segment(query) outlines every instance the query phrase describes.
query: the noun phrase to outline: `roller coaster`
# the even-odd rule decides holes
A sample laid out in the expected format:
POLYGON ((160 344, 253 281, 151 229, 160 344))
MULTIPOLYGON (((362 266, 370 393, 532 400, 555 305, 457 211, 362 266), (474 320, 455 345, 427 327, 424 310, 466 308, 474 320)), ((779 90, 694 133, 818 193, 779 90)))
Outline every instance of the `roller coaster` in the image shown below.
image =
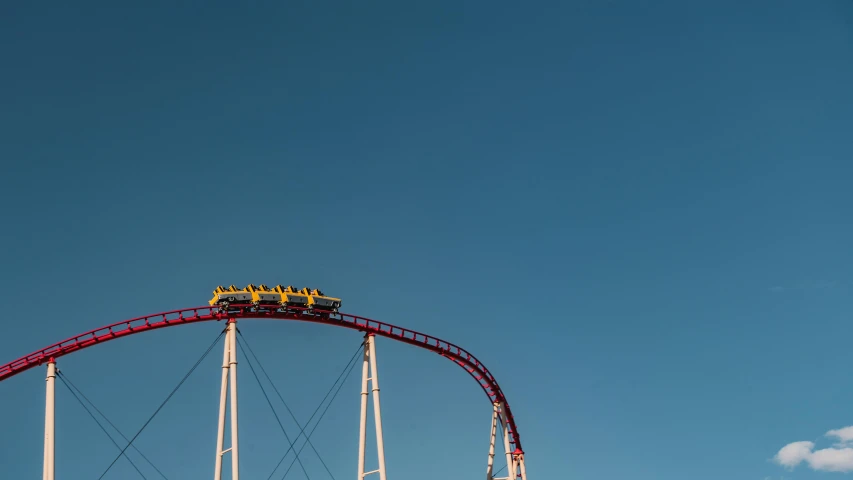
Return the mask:
POLYGON ((169 311, 118 322, 80 334, 41 349, 0 366, 0 382, 41 365, 47 365, 47 395, 45 417, 44 480, 54 480, 55 463, 54 383, 57 358, 118 338, 166 327, 213 321, 226 323, 219 419, 214 479, 221 480, 223 454, 231 452, 232 480, 239 480, 236 365, 236 322, 240 319, 283 320, 326 324, 356 330, 364 334, 358 480, 363 480, 369 474, 378 473, 381 480, 387 480, 386 476, 379 395, 375 337, 381 336, 434 352, 454 362, 475 379, 487 396, 492 407, 492 421, 486 475, 487 480, 527 479, 524 453, 515 418, 503 392, 495 379, 484 365, 470 353, 456 345, 429 335, 375 320, 339 312, 342 299, 328 296, 318 289, 258 285, 250 284, 243 288, 217 286, 208 305, 169 311), (367 408, 367 396, 372 395, 379 469, 368 472, 364 470, 367 408), (502 436, 508 475, 500 479, 494 476, 495 447, 502 436), (231 397, 231 447, 224 449, 226 395, 231 397))

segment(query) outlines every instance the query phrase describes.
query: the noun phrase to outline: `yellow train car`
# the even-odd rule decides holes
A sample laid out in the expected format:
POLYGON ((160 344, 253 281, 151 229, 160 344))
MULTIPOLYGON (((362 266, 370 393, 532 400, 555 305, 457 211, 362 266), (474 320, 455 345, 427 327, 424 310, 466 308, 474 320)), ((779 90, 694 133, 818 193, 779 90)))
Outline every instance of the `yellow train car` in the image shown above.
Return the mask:
POLYGON ((209 303, 210 305, 235 304, 242 305, 252 304, 259 307, 263 305, 269 307, 273 306, 296 307, 302 309, 315 310, 329 312, 337 312, 341 305, 341 299, 328 296, 318 289, 304 288, 298 291, 295 287, 278 285, 271 289, 263 284, 257 286, 250 284, 241 290, 232 284, 228 287, 218 286, 213 292, 213 296, 209 303))
POLYGON ((244 289, 238 289, 236 286, 232 285, 227 288, 220 285, 213 292, 213 298, 208 302, 211 306, 224 303, 228 303, 247 304, 252 303, 252 293, 244 289))
POLYGON ((273 291, 263 284, 256 286, 250 283, 245 290, 251 293, 252 302, 257 305, 280 305, 282 301, 282 295, 273 291))
POLYGON ((322 310, 337 312, 341 304, 341 299, 332 297, 326 296, 318 289, 311 290, 308 288, 303 288, 300 292, 308 297, 310 307, 322 310))
POLYGON ((285 287, 281 285, 278 285, 272 289, 273 291, 280 295, 280 301, 283 305, 307 308, 309 305, 309 297, 299 292, 295 287, 291 286, 285 287))

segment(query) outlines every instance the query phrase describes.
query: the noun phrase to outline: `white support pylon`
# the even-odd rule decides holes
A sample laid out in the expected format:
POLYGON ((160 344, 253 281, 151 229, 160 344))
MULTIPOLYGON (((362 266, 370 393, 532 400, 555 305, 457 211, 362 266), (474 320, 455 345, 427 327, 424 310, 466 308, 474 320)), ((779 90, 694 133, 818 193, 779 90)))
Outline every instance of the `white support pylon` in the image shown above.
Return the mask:
POLYGON ((239 480, 238 432, 237 371, 237 357, 236 352, 237 348, 236 335, 236 320, 232 319, 229 325, 230 343, 230 347, 229 351, 230 355, 229 364, 230 384, 231 406, 231 440, 232 480, 239 480))
POLYGON ((490 444, 486 475, 486 480, 493 480, 493 471, 495 452, 495 446, 497 435, 497 426, 500 408, 500 403, 496 401, 493 405, 493 410, 490 435, 490 444))
POLYGON ((510 451, 509 431, 508 424, 503 402, 495 402, 493 405, 492 424, 490 438, 490 444, 486 475, 486 480, 512 480, 519 477, 523 480, 526 480, 526 471, 524 463, 524 454, 520 451, 510 451), (493 474, 496 440, 497 442, 497 428, 499 424, 503 435, 503 440, 508 472, 507 477, 494 477, 493 474))
POLYGON ((365 337, 362 377, 361 408, 359 440, 358 480, 363 480, 367 475, 378 472, 381 480, 386 480, 384 445, 382 429, 376 351, 374 334, 368 333, 365 337), (368 381, 371 381, 374 410, 378 461, 379 465, 377 470, 365 472, 366 426, 367 421, 368 381))
POLYGON ((236 350, 236 319, 229 319, 224 342, 224 346, 220 398, 214 480, 222 480, 222 462, 224 454, 230 452, 232 462, 232 480, 239 480, 238 434, 237 409, 237 376, 236 367, 237 363, 236 350), (231 447, 223 451, 224 443, 226 408, 229 391, 229 378, 230 376, 231 422, 231 447))
POLYGON ((524 460, 524 453, 518 453, 514 455, 515 463, 519 468, 521 480, 526 480, 526 470, 524 460))
POLYGON ((54 480, 55 470, 55 389, 56 367, 55 360, 51 357, 47 365, 46 388, 45 421, 44 448, 43 480, 54 480))
POLYGON ((503 435, 506 459, 507 459, 507 470, 508 474, 507 479, 511 479, 515 478, 516 472, 512 454, 510 447, 508 422, 507 421, 503 402, 499 403, 500 407, 499 418, 503 435))

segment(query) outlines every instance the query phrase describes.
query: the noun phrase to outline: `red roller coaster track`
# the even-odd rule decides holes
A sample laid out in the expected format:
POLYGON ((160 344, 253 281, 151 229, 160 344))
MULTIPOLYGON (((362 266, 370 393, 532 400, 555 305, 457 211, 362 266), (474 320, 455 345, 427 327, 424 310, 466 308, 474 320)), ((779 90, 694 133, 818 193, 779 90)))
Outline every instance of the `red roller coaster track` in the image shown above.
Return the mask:
POLYGON ((300 311, 284 312, 276 310, 259 311, 248 305, 232 305, 226 312, 217 307, 207 306, 177 310, 145 316, 119 322, 90 331, 49 346, 4 365, 0 366, 0 381, 64 355, 117 338, 165 327, 208 321, 217 321, 241 318, 252 318, 302 321, 327 324, 371 333, 414 345, 437 353, 451 360, 463 368, 476 380, 492 402, 501 402, 505 406, 511 449, 518 453, 523 453, 517 427, 509 405, 497 382, 483 364, 467 351, 449 342, 424 334, 389 324, 353 315, 338 313, 327 315, 317 315, 300 311))

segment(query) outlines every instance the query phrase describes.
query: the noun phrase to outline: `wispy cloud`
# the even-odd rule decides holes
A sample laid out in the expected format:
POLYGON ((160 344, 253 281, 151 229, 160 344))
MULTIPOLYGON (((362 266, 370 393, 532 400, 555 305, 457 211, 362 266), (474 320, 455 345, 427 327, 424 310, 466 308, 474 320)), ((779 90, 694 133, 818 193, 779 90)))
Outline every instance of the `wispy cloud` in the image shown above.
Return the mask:
POLYGON ((801 441, 790 443, 781 448, 774 457, 774 461, 781 465, 791 469, 805 462, 812 470, 836 472, 853 472, 853 425, 838 429, 828 431, 825 436, 836 439, 836 443, 832 447, 814 450, 815 446, 814 442, 808 441, 801 441))

